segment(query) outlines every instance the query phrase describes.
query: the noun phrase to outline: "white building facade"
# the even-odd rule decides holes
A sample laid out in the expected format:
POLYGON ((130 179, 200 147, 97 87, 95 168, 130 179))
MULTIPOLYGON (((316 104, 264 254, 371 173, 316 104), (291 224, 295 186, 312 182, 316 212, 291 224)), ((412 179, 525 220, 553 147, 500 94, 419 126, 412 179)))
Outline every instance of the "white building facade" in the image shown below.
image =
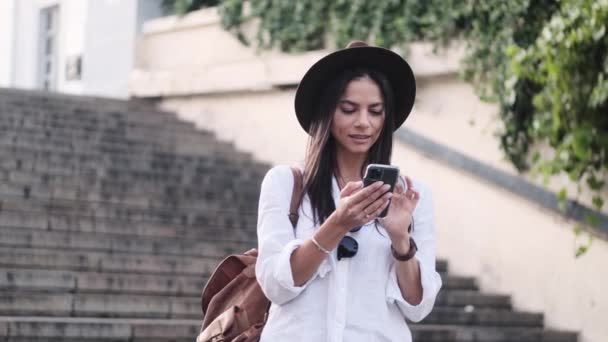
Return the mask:
POLYGON ((0 0, 0 87, 35 89, 86 95, 96 95, 123 98, 128 97, 128 84, 129 74, 133 67, 136 48, 136 39, 145 20, 162 16, 161 0, 0 0))

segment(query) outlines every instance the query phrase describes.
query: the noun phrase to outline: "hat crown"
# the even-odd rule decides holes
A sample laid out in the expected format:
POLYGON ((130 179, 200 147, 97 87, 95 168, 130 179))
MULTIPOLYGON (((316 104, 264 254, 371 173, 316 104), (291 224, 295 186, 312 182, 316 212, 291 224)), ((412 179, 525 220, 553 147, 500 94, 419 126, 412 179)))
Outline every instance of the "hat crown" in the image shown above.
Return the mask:
POLYGON ((347 48, 365 47, 366 47, 370 46, 366 43, 362 41, 350 41, 346 47, 347 48))

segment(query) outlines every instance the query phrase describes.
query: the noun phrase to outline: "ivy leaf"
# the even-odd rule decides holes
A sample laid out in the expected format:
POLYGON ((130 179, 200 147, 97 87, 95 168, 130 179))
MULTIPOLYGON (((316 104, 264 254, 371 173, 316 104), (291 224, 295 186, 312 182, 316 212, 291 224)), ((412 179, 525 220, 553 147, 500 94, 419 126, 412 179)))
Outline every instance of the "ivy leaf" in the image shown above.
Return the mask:
POLYGON ((605 26, 601 26, 600 29, 593 33, 593 39, 596 41, 598 41, 604 36, 606 28, 605 26))
POLYGON ((593 196, 592 201, 594 206, 599 210, 603 207, 604 201, 600 196, 593 196))
POLYGON ((589 246, 579 246, 577 249, 575 254, 576 258, 578 258, 585 254, 588 250, 589 246))
POLYGON ((597 226, 599 223, 599 219, 597 215, 591 214, 585 214, 585 221, 588 225, 593 226, 597 226))
POLYGON ((593 191, 598 191, 602 189, 605 183, 605 181, 599 179, 594 175, 593 174, 587 178, 587 183, 590 189, 595 190, 593 191))
POLYGON ((564 188, 563 188, 557 193, 558 205, 559 209, 563 211, 567 210, 566 209, 567 201, 567 190, 564 188))

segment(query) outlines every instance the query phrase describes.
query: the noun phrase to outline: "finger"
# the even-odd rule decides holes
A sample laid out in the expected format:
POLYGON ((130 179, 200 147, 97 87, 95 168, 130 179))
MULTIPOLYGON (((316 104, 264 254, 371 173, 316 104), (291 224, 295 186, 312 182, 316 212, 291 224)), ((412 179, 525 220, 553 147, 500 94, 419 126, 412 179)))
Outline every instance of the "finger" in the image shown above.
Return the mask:
POLYGON ((413 184, 412 180, 408 176, 404 176, 405 180, 406 180, 407 190, 408 190, 412 189, 413 191, 413 184))
POLYGON ((412 190, 407 192, 406 197, 410 200, 418 201, 420 198, 420 193, 416 190, 412 190))
POLYGON ((403 185, 399 182, 395 187, 395 191, 394 189, 395 194, 402 194, 404 192, 404 188, 403 185))
POLYGON ((380 209, 384 207, 388 203, 389 199, 393 196, 393 194, 389 192, 387 192, 382 196, 372 203, 365 208, 364 211, 366 214, 366 216, 372 217, 376 217, 375 213, 380 209))
POLYGON ((358 193, 353 196, 357 196, 357 201, 353 200, 352 205, 353 203, 353 209, 357 211, 358 210, 362 210, 364 209, 383 195, 391 188, 386 184, 379 187, 372 192, 364 196, 360 196, 359 197, 360 193, 358 193))
POLYGON ((416 190, 412 190, 413 194, 414 194, 413 199, 417 201, 420 199, 420 193, 416 190))
POLYGON ((382 204, 377 210, 373 212, 372 217, 378 217, 383 211, 384 210, 388 207, 391 202, 387 200, 387 201, 382 204))
POLYGON ((363 183, 362 181, 358 181, 356 182, 348 182, 341 192, 341 198, 349 196, 355 192, 363 187, 363 183))
POLYGON ((383 184, 383 182, 379 181, 377 181, 365 187, 351 196, 351 203, 355 204, 360 202, 366 198, 371 195, 377 190, 381 188, 383 184))

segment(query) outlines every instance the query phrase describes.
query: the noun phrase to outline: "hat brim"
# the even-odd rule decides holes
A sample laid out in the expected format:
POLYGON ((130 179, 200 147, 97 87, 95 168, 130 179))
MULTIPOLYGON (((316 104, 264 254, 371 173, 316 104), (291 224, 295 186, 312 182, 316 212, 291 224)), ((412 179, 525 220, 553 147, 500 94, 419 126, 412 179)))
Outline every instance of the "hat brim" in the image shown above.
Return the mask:
POLYGON ((329 80, 336 76, 340 71, 351 68, 363 67, 378 71, 386 77, 393 91, 394 97, 394 130, 398 129, 405 121, 409 115, 413 107, 416 91, 416 85, 413 71, 407 62, 395 52, 384 48, 368 46, 348 48, 336 51, 324 57, 311 66, 302 79, 297 89, 295 97, 295 109, 297 118, 304 131, 309 132, 312 118, 318 109, 321 95, 329 80))

